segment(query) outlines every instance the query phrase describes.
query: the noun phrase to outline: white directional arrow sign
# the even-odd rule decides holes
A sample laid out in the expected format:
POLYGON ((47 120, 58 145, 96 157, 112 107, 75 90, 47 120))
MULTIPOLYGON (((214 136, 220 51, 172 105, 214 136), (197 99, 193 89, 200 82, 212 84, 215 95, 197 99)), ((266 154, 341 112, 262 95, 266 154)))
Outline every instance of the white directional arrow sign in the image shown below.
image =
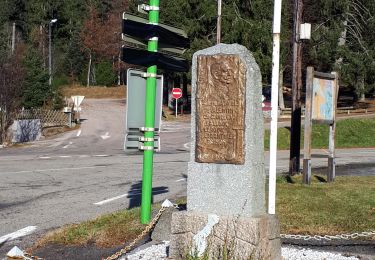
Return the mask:
POLYGON ((74 103, 75 111, 77 111, 85 97, 86 96, 71 96, 71 100, 72 99, 74 103))

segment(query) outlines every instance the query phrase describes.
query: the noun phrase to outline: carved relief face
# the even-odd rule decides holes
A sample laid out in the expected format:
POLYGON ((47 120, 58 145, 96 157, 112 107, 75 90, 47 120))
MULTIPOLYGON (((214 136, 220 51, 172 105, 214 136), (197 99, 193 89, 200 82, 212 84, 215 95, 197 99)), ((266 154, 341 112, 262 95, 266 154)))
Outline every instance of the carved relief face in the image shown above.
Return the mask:
POLYGON ((196 150, 196 162, 205 163, 244 164, 244 139, 245 127, 244 123, 245 109, 245 97, 246 69, 240 58, 236 55, 217 55, 209 56, 203 55, 198 57, 198 72, 196 104, 197 111, 196 150))
POLYGON ((214 63, 211 67, 211 74, 214 79, 219 82, 226 85, 232 84, 234 81, 234 72, 227 63, 214 63))

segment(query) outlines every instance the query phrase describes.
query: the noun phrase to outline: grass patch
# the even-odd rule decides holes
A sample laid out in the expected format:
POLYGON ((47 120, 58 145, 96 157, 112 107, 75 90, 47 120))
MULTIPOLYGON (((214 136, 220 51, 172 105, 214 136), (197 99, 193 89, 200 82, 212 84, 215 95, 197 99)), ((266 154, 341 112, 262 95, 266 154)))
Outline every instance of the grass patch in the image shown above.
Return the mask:
POLYGON ((49 243, 54 243, 66 245, 85 245, 91 243, 93 243, 99 247, 111 247, 129 242, 138 236, 142 232, 146 225, 140 224, 140 208, 135 208, 133 209, 120 211, 110 214, 104 215, 92 220, 77 224, 68 225, 46 234, 42 239, 38 241, 35 247, 41 247, 49 243))
POLYGON ((334 183, 329 183, 322 182, 323 177, 315 176, 312 179, 312 184, 309 186, 301 184, 302 180, 301 176, 295 177, 279 178, 277 186, 277 213, 280 219, 282 233, 303 234, 309 234, 313 235, 318 234, 337 234, 359 232, 375 230, 375 177, 337 177, 334 183))
POLYGON ((122 99, 126 97, 126 89, 124 86, 114 87, 89 87, 77 86, 73 85, 75 86, 67 86, 62 88, 61 91, 62 95, 66 97, 69 97, 77 95, 82 95, 86 98, 98 99, 105 98, 118 99, 122 99))
MULTIPOLYGON (((301 185, 301 176, 295 177, 277 177, 277 213, 280 219, 281 227, 281 233, 294 234, 306 234, 315 235, 351 233, 375 230, 375 177, 337 177, 334 183, 326 183, 322 181, 323 177, 313 178, 311 186, 301 185)), ((49 233, 39 241, 34 248, 43 246, 49 243, 54 243, 66 245, 84 245, 93 243, 100 247, 111 247, 123 244, 132 240, 143 231, 145 225, 140 224, 140 208, 129 209, 102 216, 96 219, 78 224, 68 225, 49 233)), ((178 198, 177 204, 186 204, 186 198, 178 198)))
MULTIPOLYGON (((375 147, 375 119, 348 119, 344 120, 337 121, 336 132, 336 148, 344 148, 375 147)), ((327 148, 328 146, 329 125, 320 125, 316 124, 313 125, 312 138, 312 148, 327 148)), ((290 131, 285 128, 278 128, 278 149, 289 149, 290 145, 290 131)), ((269 130, 266 130, 265 135, 265 148, 269 150, 269 140, 270 134, 269 130)), ((301 135, 301 146, 303 149, 303 138, 304 134, 302 128, 301 135)))

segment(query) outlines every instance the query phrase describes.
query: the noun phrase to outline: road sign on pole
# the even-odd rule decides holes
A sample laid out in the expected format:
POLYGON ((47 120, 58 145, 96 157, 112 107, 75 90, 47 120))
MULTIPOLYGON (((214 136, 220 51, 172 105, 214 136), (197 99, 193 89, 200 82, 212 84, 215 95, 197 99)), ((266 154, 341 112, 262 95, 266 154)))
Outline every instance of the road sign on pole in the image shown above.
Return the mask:
MULTIPOLYGON (((143 132, 139 129, 144 126, 145 105, 146 85, 147 78, 143 77, 147 74, 143 71, 134 69, 127 69, 127 81, 126 83, 127 89, 126 128, 124 150, 127 152, 138 151, 140 143, 139 142, 140 137, 143 137, 143 132)), ((154 142, 154 147, 156 151, 160 151, 160 140, 159 135, 161 124, 163 89, 163 75, 157 75, 156 80, 157 81, 156 88, 155 115, 154 124, 155 135, 154 142)))
MULTIPOLYGON (((137 16, 126 13, 123 13, 122 38, 125 44, 122 48, 122 60, 127 63, 148 67, 152 65, 157 65, 158 68, 170 71, 181 72, 187 72, 189 69, 189 64, 187 60, 182 58, 181 56, 190 45, 187 35, 183 30, 164 24, 152 23, 145 19, 137 16), (150 52, 147 48, 147 41, 154 38, 158 38, 157 50, 150 52)), ((158 11, 157 8, 153 8, 152 6, 140 5, 140 8, 146 8, 147 11, 158 11)))
POLYGON ((77 109, 78 109, 78 108, 82 102, 84 100, 85 96, 71 96, 72 101, 73 99, 74 105, 77 109))
POLYGON ((146 67, 152 64, 157 65, 161 69, 178 72, 187 72, 189 69, 189 65, 186 59, 168 55, 158 52, 154 52, 150 53, 148 50, 144 50, 140 49, 125 47, 125 45, 122 49, 122 60, 127 63, 132 64, 138 65, 146 67))
POLYGON ((124 62, 148 67, 145 75, 146 79, 145 125, 140 130, 144 132, 144 136, 139 141, 144 143, 140 147, 144 152, 142 183, 141 212, 141 223, 146 224, 150 222, 151 218, 152 177, 153 169, 153 165, 155 118, 155 103, 156 87, 157 67, 171 71, 187 72, 189 68, 187 61, 158 52, 159 42, 165 44, 180 48, 185 48, 189 47, 189 41, 185 34, 183 36, 183 31, 163 24, 159 24, 159 0, 150 0, 149 5, 141 5, 140 8, 149 13, 149 21, 135 16, 131 17, 124 13, 123 26, 123 34, 134 39, 136 41, 148 41, 147 50, 142 50, 125 47, 123 47, 123 53, 122 58, 124 62))
POLYGON ((172 91, 172 95, 174 99, 175 97, 176 101, 176 104, 175 113, 176 111, 175 115, 177 119, 178 109, 178 98, 179 100, 182 96, 182 92, 181 88, 173 88, 172 91))
POLYGON ((181 88, 173 88, 172 90, 172 94, 173 98, 178 99, 182 97, 182 92, 181 88))
POLYGON ((71 96, 72 101, 73 99, 74 107, 74 111, 78 112, 77 113, 77 123, 80 123, 80 113, 81 109, 80 106, 83 101, 85 97, 83 96, 71 96))

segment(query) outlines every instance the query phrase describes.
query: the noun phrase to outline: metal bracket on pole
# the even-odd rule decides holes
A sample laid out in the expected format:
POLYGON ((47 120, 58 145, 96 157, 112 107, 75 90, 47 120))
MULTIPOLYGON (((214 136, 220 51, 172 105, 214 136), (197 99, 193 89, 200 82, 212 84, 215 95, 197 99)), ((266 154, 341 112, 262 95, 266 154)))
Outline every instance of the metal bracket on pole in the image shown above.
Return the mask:
POLYGON ((154 132, 155 130, 155 128, 149 127, 141 127, 138 129, 142 132, 154 132))
POLYGON ((154 138, 148 138, 141 136, 140 138, 139 136, 139 141, 142 142, 154 142, 154 138))
POLYGON ((138 12, 145 14, 148 14, 149 11, 158 11, 161 9, 157 6, 151 6, 144 4, 140 4, 142 5, 138 5, 138 12))
POLYGON ((157 74, 153 73, 143 73, 142 76, 144 78, 156 78, 157 76, 157 74))
POLYGON ((150 151, 154 150, 154 147, 152 146, 147 146, 139 145, 138 149, 144 151, 150 151))

